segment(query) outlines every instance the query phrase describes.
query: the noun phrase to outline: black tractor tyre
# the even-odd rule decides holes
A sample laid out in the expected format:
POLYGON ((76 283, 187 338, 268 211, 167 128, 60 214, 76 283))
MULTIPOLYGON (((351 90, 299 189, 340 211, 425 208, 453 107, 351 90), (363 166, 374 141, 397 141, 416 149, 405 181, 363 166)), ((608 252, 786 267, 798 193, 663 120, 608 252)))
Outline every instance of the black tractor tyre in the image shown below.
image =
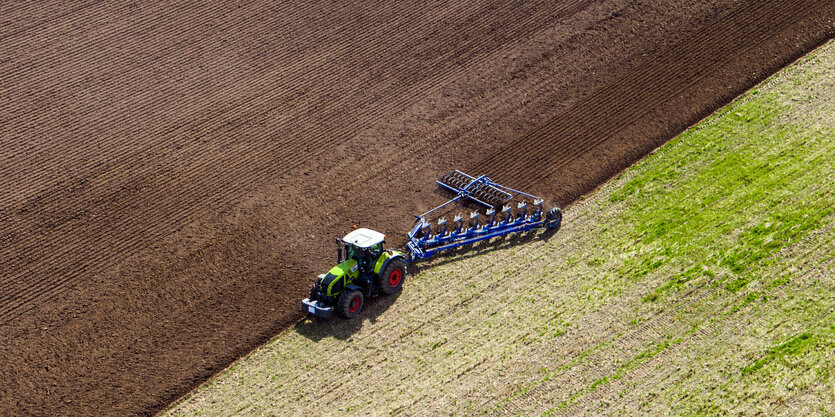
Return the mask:
POLYGON ((340 295, 337 305, 337 312, 342 316, 349 319, 356 317, 360 312, 364 303, 364 298, 362 292, 358 290, 346 290, 340 295))
POLYGON ((389 262, 382 274, 380 276, 380 291, 385 295, 392 295, 401 292, 406 273, 404 259, 396 258, 389 262))
POLYGON ((315 284, 311 287, 309 299, 315 301, 319 298, 318 297, 317 285, 315 284))
POLYGON ((561 225, 562 216, 562 212, 560 208, 554 207, 546 213, 546 221, 548 229, 552 231, 555 231, 559 229, 561 225))

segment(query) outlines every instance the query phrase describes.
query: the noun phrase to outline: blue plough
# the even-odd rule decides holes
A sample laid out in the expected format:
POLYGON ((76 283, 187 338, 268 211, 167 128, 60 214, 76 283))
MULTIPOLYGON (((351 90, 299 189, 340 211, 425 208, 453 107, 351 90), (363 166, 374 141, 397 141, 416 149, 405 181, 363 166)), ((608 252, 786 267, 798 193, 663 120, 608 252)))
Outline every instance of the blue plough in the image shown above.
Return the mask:
POLYGON ((412 261, 429 258, 443 251, 473 244, 480 241, 515 233, 523 233, 535 230, 556 230, 561 226, 562 214, 560 208, 554 208, 545 212, 543 208, 543 199, 523 192, 499 185, 485 176, 473 177, 456 170, 441 177, 437 182, 442 187, 456 193, 455 197, 443 204, 419 216, 415 225, 409 233, 406 248, 412 261), (432 222, 426 220, 428 215, 458 200, 471 200, 488 208, 484 213, 473 211, 466 220, 463 215, 456 215, 450 225, 445 218, 440 218, 433 233, 432 222))

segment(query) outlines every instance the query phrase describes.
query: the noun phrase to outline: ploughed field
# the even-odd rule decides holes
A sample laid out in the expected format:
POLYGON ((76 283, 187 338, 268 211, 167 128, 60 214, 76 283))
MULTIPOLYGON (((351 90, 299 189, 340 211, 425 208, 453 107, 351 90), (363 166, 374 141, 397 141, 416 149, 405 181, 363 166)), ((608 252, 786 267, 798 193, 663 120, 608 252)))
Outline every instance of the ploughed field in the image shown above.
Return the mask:
POLYGON ((442 201, 433 180, 455 168, 547 197, 553 205, 570 202, 769 74, 833 36, 834 3, 818 1, 708 1, 388 2, 122 2, 97 0, 80 2, 8 2, 0 6, 0 159, 0 387, 0 414, 75 414, 116 415, 153 413, 301 317, 298 307, 314 276, 334 262, 333 240, 355 224, 383 231, 399 246, 415 215, 442 201))

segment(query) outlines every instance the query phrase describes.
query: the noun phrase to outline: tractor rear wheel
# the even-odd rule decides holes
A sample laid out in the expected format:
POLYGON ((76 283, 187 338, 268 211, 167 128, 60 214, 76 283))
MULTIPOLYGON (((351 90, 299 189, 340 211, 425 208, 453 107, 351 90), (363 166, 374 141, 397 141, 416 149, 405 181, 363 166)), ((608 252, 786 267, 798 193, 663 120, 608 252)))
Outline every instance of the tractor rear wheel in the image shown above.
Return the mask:
POLYGON ((346 289, 339 298, 337 308, 339 314, 348 319, 356 317, 360 312, 364 302, 364 298, 362 292, 358 290, 350 291, 346 289))
POLYGON ((386 295, 392 295, 401 291, 403 282, 405 278, 405 262, 401 258, 396 258, 391 260, 383 272, 380 277, 380 288, 382 293, 386 295))

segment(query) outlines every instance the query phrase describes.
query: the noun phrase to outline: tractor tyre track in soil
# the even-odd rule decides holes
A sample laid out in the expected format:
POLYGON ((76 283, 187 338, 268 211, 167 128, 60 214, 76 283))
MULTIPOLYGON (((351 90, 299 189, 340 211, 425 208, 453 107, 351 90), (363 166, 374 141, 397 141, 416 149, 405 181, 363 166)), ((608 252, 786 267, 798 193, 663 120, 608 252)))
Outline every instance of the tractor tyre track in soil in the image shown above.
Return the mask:
POLYGON ((817 1, 673 1, 575 0, 564 2, 421 2, 413 4, 365 1, 335 5, 309 1, 276 4, 255 0, 235 3, 155 1, 141 6, 103 0, 74 4, 62 2, 4 7, 0 28, 0 184, 6 191, 0 199, 0 368, 1 414, 151 414, 300 318, 298 304, 314 276, 332 262, 330 239, 357 223, 385 231, 394 245, 402 244, 410 216, 441 201, 433 180, 455 167, 544 195, 554 204, 568 203, 770 74, 833 36, 834 4, 817 1))

